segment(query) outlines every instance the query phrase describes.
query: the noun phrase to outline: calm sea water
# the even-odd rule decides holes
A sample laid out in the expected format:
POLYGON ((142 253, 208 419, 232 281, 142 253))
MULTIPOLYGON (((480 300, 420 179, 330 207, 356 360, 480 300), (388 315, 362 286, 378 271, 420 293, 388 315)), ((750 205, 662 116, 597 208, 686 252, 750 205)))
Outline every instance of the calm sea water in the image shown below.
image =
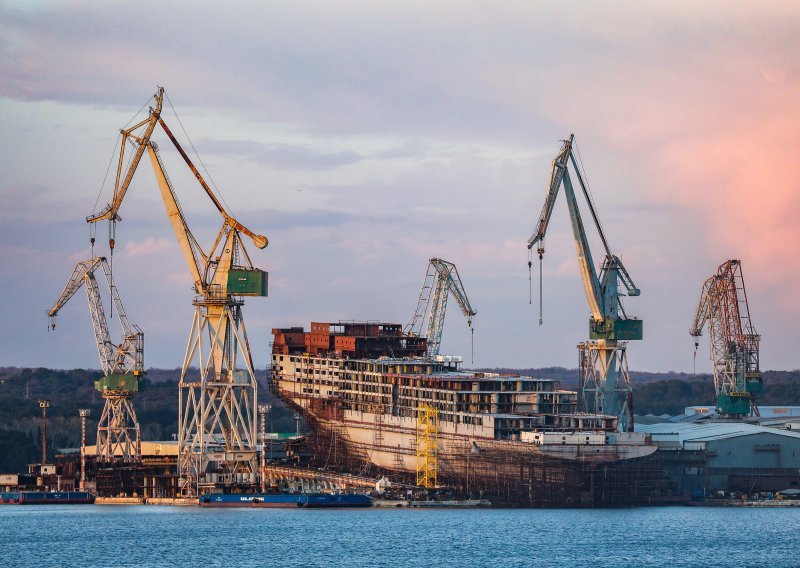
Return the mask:
POLYGON ((800 566, 800 509, 680 508, 647 508, 616 510, 293 510, 205 509, 151 506, 0 506, 0 566, 428 566, 614 566, 708 566, 769 567, 800 566))

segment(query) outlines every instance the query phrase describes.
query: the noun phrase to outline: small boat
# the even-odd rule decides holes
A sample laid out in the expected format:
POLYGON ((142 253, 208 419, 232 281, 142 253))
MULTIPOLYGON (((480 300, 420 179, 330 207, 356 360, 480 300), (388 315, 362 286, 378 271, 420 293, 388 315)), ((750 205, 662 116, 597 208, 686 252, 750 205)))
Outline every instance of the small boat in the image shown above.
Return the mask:
POLYGON ((367 507, 372 506, 372 499, 368 496, 359 494, 339 493, 332 494, 326 493, 300 493, 296 494, 286 493, 226 494, 222 493, 204 494, 199 499, 199 506, 213 508, 222 507, 276 508, 334 508, 367 507))

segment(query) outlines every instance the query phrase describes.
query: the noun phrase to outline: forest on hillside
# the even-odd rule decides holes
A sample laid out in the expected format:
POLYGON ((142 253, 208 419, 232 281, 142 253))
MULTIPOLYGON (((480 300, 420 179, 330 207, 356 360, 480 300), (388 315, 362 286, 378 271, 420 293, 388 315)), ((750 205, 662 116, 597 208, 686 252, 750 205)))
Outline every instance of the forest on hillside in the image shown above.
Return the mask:
MULTIPOLYGON (((78 447, 80 443, 80 428, 79 407, 92 410, 87 420, 87 444, 94 444, 97 421, 101 415, 104 401, 100 393, 94 389, 94 381, 101 377, 101 371, 81 369, 65 370, 19 368, 0 368, 0 473, 23 471, 26 464, 41 461, 41 411, 38 404, 39 398, 51 401, 48 410, 48 456, 52 457, 58 448, 78 447)), ((178 378, 181 370, 150 369, 147 373, 143 390, 134 397, 134 405, 140 425, 143 440, 171 440, 178 433, 178 378)), ((267 387, 265 369, 257 372, 259 402, 270 402, 274 407, 268 416, 267 429, 273 432, 292 432, 296 429, 293 414, 272 396, 267 387)))

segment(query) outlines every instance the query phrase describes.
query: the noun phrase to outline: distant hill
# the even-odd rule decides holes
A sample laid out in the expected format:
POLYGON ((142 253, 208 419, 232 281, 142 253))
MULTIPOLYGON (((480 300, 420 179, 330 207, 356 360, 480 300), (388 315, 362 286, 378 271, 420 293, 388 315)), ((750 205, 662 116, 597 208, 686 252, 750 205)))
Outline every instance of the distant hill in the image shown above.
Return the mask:
MULTIPOLYGON (((673 415, 683 413, 685 406, 715 404, 715 394, 712 374, 694 374, 667 372, 663 373, 651 372, 631 371, 631 380, 634 390, 634 406, 636 414, 673 415)), ((769 406, 776 405, 800 405, 800 370, 793 371, 764 371, 765 390, 758 398, 760 404, 769 406)), ((480 369, 488 372, 507 373, 515 373, 560 381, 562 388, 575 390, 579 382, 578 370, 559 367, 516 369, 506 368, 480 369)))
MULTIPOLYGON (((57 448, 80 446, 80 427, 79 408, 89 408, 91 413, 87 423, 87 443, 94 444, 97 421, 101 415, 104 400, 94 388, 94 381, 101 376, 101 371, 84 369, 62 370, 0 367, 0 473, 22 471, 26 464, 40 461, 41 448, 41 411, 38 405, 38 399, 50 399, 48 414, 48 452, 51 456, 57 448)), ((177 435, 178 399, 177 384, 180 370, 150 369, 147 374, 144 391, 135 395, 134 404, 144 440, 168 440, 177 435)), ((267 427, 276 432, 294 432, 295 425, 292 413, 268 392, 265 369, 257 372, 259 402, 273 403, 273 409, 269 416, 267 427)))

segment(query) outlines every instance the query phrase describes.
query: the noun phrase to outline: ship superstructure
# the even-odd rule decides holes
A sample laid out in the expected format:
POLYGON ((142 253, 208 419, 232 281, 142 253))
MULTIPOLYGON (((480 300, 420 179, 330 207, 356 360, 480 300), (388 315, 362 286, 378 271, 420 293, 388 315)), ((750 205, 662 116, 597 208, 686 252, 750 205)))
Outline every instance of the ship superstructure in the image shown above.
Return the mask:
POLYGON ((369 322, 341 322, 333 324, 312 322, 310 333, 299 327, 273 330, 272 388, 305 417, 311 427, 310 444, 316 465, 363 473, 369 470, 401 476, 414 474, 418 466, 418 426, 426 408, 436 410, 436 448, 439 481, 463 492, 505 497, 505 501, 521 504, 610 504, 636 501, 634 485, 641 490, 651 478, 639 471, 631 476, 640 481, 626 488, 629 473, 656 449, 644 434, 617 432, 617 417, 577 412, 577 393, 561 388, 557 380, 461 370, 461 358, 442 355, 427 358, 426 338, 404 334, 400 324, 369 322), (609 466, 626 472, 609 479, 609 466), (602 468, 606 485, 592 480, 602 468))

